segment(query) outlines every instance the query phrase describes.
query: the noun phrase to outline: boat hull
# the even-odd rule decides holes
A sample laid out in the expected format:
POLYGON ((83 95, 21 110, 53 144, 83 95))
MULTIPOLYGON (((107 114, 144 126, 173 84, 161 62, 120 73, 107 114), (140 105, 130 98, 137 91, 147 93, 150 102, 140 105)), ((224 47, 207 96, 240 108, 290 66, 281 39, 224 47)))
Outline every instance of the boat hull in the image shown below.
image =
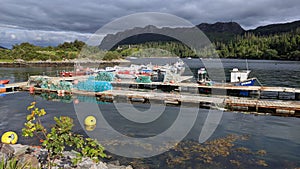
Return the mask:
POLYGON ((8 84, 9 82, 9 80, 0 80, 0 84, 8 84))
POLYGON ((250 79, 248 79, 242 82, 239 82, 234 85, 236 86, 254 86, 254 85, 256 81, 256 79, 254 78, 250 79))
POLYGON ((137 77, 133 74, 116 74, 116 78, 121 79, 134 79, 137 77))

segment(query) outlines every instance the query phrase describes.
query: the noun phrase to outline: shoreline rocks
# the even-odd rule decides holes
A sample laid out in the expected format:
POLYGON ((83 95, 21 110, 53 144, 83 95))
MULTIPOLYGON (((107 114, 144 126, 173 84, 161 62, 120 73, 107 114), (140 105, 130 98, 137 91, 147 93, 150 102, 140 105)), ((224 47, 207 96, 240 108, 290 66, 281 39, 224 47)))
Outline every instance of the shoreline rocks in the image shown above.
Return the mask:
MULTIPOLYGON (((45 164, 46 160, 47 153, 45 149, 41 149, 40 147, 35 147, 26 145, 16 144, 6 144, 0 143, 0 156, 1 160, 3 160, 7 161, 10 159, 16 159, 18 163, 18 164, 22 165, 26 164, 30 164, 30 167, 36 168, 40 168, 41 166, 41 162, 45 164)), ((92 159, 88 158, 83 158, 82 161, 75 166, 72 165, 71 160, 72 158, 76 156, 75 152, 69 151, 65 151, 64 153, 63 151, 64 157, 60 159, 56 159, 54 162, 57 166, 51 167, 54 169, 62 168, 71 169, 132 169, 132 166, 128 165, 129 166, 120 165, 119 162, 106 163, 101 161, 98 163, 93 162, 92 159)))
POLYGON ((129 61, 123 59, 119 59, 119 60, 106 61, 100 60, 75 60, 57 61, 20 61, 20 60, 12 62, 0 62, 0 66, 3 67, 58 67, 60 66, 65 67, 74 66, 74 64, 90 64, 109 65, 118 65, 122 63, 129 63, 129 61))

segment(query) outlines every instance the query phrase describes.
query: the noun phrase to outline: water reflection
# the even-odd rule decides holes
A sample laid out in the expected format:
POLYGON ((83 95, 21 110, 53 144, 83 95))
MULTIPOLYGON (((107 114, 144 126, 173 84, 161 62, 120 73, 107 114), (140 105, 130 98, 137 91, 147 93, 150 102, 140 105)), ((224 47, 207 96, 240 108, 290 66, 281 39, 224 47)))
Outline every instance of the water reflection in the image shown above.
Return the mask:
POLYGON ((88 96, 78 95, 60 94, 59 94, 52 92, 46 93, 48 92, 43 92, 45 93, 34 94, 33 96, 41 97, 42 99, 50 101, 66 103, 70 103, 75 102, 73 103, 77 104, 81 102, 89 103, 102 104, 108 104, 111 102, 105 102, 100 100, 100 98, 96 97, 88 96))

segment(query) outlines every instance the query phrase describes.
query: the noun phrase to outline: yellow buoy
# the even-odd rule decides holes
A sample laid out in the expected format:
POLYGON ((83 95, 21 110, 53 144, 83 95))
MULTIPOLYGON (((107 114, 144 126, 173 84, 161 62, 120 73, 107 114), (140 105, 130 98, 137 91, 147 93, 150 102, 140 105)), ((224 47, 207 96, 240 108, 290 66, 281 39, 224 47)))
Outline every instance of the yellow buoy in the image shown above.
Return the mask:
POLYGON ((92 126, 96 125, 96 118, 93 116, 87 116, 84 121, 84 124, 87 126, 92 126))
POLYGON ((15 132, 11 131, 7 131, 9 132, 6 132, 2 135, 1 140, 2 143, 11 144, 16 144, 18 140, 18 136, 15 132))
POLYGON ((96 127, 96 125, 92 125, 92 126, 85 125, 85 129, 88 131, 93 131, 96 127))

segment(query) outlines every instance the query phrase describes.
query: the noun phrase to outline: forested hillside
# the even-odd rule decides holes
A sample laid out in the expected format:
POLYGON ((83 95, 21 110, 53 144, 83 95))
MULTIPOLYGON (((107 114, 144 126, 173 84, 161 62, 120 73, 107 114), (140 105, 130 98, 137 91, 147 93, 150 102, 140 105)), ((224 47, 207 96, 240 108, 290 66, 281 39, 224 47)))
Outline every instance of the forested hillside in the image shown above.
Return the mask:
MULTIPOLYGON (((253 33, 248 32, 243 35, 236 36, 236 38, 227 43, 225 42, 219 42, 217 41, 213 43, 218 53, 220 58, 237 58, 260 59, 271 59, 294 60, 300 60, 300 28, 294 31, 286 33, 277 34, 264 36, 256 35, 253 33)), ((159 48, 171 52, 177 56, 184 57, 196 57, 195 53, 185 45, 184 45, 179 42, 147 42, 147 43, 131 45, 124 45, 120 46, 118 51, 124 56, 131 56, 129 55, 141 56, 138 51, 144 50, 148 48, 159 48)), ((162 56, 166 56, 166 52, 161 51, 162 56)), ((199 55, 202 57, 209 57, 209 55, 199 55)))

